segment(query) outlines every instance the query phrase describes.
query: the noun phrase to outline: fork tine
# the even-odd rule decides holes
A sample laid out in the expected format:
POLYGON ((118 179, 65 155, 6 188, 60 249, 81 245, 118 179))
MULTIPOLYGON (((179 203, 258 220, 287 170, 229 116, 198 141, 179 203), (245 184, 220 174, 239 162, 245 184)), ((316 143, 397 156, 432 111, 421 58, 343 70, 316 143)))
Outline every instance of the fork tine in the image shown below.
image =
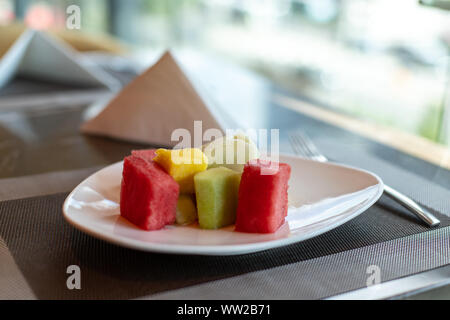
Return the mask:
POLYGON ((313 154, 303 138, 300 134, 296 134, 298 135, 295 135, 295 140, 297 144, 298 148, 302 150, 304 155, 309 158, 313 158, 314 156, 314 154, 313 154))
POLYGON ((322 154, 319 151, 309 137, 302 133, 297 133, 290 135, 291 145, 294 151, 298 155, 302 155, 308 158, 323 162, 327 161, 327 158, 322 154))
POLYGON ((312 156, 318 156, 322 155, 320 153, 309 138, 306 136, 302 134, 300 135, 299 136, 300 141, 301 140, 312 156))
POLYGON ((290 136, 291 144, 293 148, 295 153, 298 155, 304 156, 305 157, 310 158, 311 156, 308 151, 307 148, 305 148, 303 144, 296 134, 290 136))
POLYGON ((297 155, 301 155, 305 157, 310 158, 310 156, 307 151, 303 146, 301 142, 298 138, 297 135, 290 135, 291 145, 297 155))
POLYGON ((299 134, 297 137, 297 141, 299 142, 301 146, 306 152, 310 158, 314 158, 316 155, 312 151, 308 143, 303 135, 299 134))
POLYGON ((312 154, 315 154, 315 156, 320 157, 324 157, 324 155, 320 152, 319 151, 315 145, 309 137, 305 136, 303 136, 303 137, 308 144, 309 146, 310 151, 311 149, 312 154))
POLYGON ((295 154, 300 155, 306 156, 305 155, 303 151, 300 147, 298 141, 297 143, 297 139, 295 135, 290 135, 289 138, 292 147, 295 154))

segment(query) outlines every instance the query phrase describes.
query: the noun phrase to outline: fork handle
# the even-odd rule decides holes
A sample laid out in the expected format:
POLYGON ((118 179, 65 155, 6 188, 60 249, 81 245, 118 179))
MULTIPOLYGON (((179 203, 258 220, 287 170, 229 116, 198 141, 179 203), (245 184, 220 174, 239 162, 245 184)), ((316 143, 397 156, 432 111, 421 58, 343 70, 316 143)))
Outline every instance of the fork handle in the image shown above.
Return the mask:
POLYGON ((408 209, 412 212, 429 226, 432 227, 439 226, 440 222, 437 218, 410 198, 396 190, 384 184, 384 190, 387 196, 388 196, 404 207, 408 209))

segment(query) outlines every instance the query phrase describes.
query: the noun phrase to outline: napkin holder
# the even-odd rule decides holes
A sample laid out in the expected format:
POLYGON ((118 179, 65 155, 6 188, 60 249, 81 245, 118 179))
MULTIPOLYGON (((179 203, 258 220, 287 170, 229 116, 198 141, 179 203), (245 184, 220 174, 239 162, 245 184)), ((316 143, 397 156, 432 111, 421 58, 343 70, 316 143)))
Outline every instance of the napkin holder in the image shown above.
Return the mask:
POLYGON ((68 46, 43 32, 34 30, 27 30, 18 38, 4 55, 0 61, 0 88, 5 86, 17 75, 46 81, 86 87, 105 87, 116 92, 120 87, 120 83, 114 78, 93 64, 85 65, 74 50, 68 46))
POLYGON ((220 110, 209 107, 197 92, 170 52, 166 52, 155 64, 140 75, 120 92, 95 116, 83 124, 81 128, 82 133, 104 136, 111 138, 155 145, 174 146, 179 142, 178 137, 172 135, 176 129, 186 129, 190 134, 193 142, 194 134, 203 133, 208 129, 217 129, 221 133, 225 133, 225 124, 221 122, 220 110), (201 123, 201 129, 197 126, 201 123))

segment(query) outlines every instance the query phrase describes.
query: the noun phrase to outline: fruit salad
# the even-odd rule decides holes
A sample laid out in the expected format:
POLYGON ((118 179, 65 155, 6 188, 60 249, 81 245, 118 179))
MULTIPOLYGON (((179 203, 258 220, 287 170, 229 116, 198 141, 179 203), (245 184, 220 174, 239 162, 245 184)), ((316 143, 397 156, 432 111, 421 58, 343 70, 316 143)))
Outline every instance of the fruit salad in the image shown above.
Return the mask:
POLYGON ((287 193, 291 167, 284 163, 274 163, 258 160, 259 152, 254 143, 244 135, 219 138, 199 149, 195 148, 183 149, 160 149, 136 150, 124 160, 120 199, 120 215, 143 230, 158 230, 169 224, 184 225, 196 224, 203 229, 217 229, 235 224, 235 231, 253 233, 272 233, 277 231, 284 222, 287 214, 287 193), (262 174, 269 167, 278 168, 269 174, 262 174))

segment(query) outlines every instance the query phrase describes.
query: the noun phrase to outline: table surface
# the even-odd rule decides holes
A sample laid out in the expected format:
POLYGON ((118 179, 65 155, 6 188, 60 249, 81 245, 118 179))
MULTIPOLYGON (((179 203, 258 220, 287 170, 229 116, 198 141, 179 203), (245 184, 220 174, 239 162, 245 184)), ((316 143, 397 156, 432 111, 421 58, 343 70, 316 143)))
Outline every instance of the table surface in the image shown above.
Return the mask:
MULTIPOLYGON (((51 95, 55 90, 59 92, 68 90, 57 86, 53 88, 47 84, 29 82, 25 79, 18 79, 0 93, 0 179, 23 177, 39 174, 103 166, 122 160, 131 150, 150 146, 79 134, 79 126, 86 119, 89 105, 84 102, 78 103, 73 102, 62 107, 42 106, 37 109, 24 107, 20 111, 2 110, 2 98, 6 98, 37 94, 51 95)), ((306 130, 315 123, 298 123, 299 120, 292 116, 292 107, 274 104, 274 100, 284 96, 332 113, 327 106, 320 106, 315 102, 299 95, 286 92, 275 85, 248 72, 226 63, 214 69, 195 61, 189 71, 192 78, 201 79, 202 88, 211 93, 218 99, 218 103, 230 106, 231 112, 237 112, 240 105, 245 104, 248 108, 239 111, 241 121, 245 121, 245 126, 256 128, 282 128, 285 132, 299 128, 306 130), (241 84, 245 83, 247 90, 239 90, 235 85, 234 77, 238 77, 241 84), (206 80, 215 79, 214 85, 206 80)), ((337 134, 336 139, 346 140, 348 144, 388 161, 394 165, 413 172, 445 188, 450 189, 450 173, 446 168, 440 167, 394 148, 372 143, 368 145, 366 137, 357 138, 353 135, 347 134, 345 130, 331 133, 337 134), (420 166, 420 173, 416 170, 420 166)), ((409 296, 407 298, 450 298, 448 286, 409 296)), ((288 149, 287 140, 281 140, 281 151, 288 149)), ((320 135, 315 134, 312 139, 320 139, 320 135)), ((321 135, 327 135, 331 132, 322 132, 321 135)))

